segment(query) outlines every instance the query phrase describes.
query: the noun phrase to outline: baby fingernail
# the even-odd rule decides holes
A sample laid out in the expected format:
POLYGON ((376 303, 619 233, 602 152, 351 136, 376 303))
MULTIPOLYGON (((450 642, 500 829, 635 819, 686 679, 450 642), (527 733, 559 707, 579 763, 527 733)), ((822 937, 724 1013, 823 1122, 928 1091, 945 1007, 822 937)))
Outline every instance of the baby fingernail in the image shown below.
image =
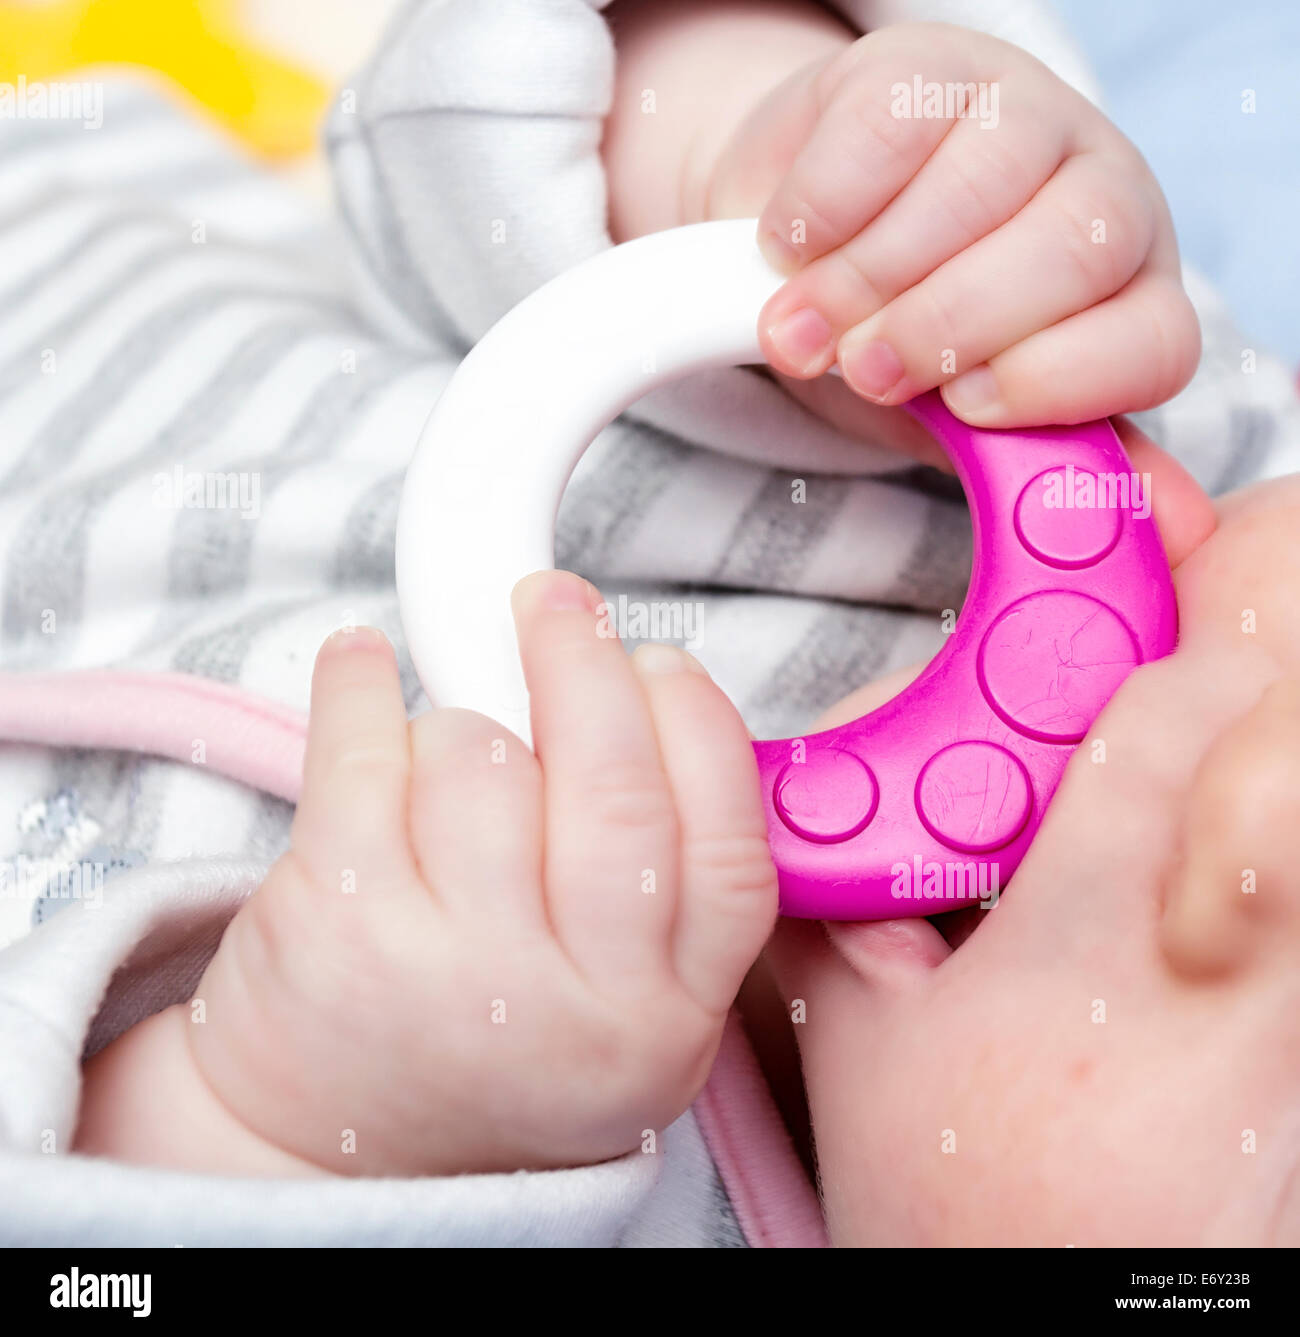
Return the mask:
POLYGON ((996 379, 989 366, 981 366, 959 376, 944 387, 943 397, 953 411, 959 413, 973 413, 986 408, 997 401, 998 395, 996 379))
POLYGON ((707 671, 693 655, 681 648, 663 643, 647 642, 639 646, 633 654, 633 664, 642 674, 659 675, 686 672, 707 676, 707 671))
POLYGON ((575 574, 565 571, 547 571, 527 577, 516 586, 515 599, 525 604, 532 604, 550 611, 593 611, 598 600, 590 583, 575 574))
POLYGON ((877 402, 883 401, 905 376, 904 363, 891 345, 881 340, 872 340, 841 352, 840 363, 844 379, 857 394, 877 402))
POLYGON ((775 351, 781 359, 800 372, 810 370, 830 351, 833 335, 830 325, 815 308, 806 307, 798 309, 782 318, 769 328, 768 337, 775 351))
POLYGON ((328 649, 332 652, 373 651, 391 648, 385 635, 376 628, 368 626, 339 627, 330 634, 321 649, 328 649))

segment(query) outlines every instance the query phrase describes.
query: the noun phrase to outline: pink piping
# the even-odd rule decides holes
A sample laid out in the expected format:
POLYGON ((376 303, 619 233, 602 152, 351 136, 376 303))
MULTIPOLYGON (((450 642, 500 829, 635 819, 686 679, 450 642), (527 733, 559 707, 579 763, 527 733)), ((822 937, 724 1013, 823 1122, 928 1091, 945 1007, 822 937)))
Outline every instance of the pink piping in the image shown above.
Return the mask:
POLYGON ((803 1169, 737 1013, 733 1010, 727 1021, 719 1051, 705 1087, 692 1108, 747 1241, 753 1247, 796 1248, 827 1248, 828 1242, 819 1200, 803 1169))
POLYGON ((306 732, 305 714, 211 680, 183 674, 87 670, 53 674, 0 674, 0 738, 11 742, 130 751, 157 755, 193 764, 200 744, 203 764, 223 775, 290 801, 296 799, 301 779, 306 732))
MULTIPOLYGON (((296 799, 301 780, 307 723, 303 713, 212 680, 176 673, 88 670, 51 674, 0 674, 0 739, 18 743, 131 751, 202 764, 222 775, 289 801, 296 799)), ((729 1017, 709 1081, 694 1106, 695 1117, 717 1166, 748 1243, 755 1247, 822 1247, 827 1241, 816 1194, 806 1179, 736 1013, 729 1017)))

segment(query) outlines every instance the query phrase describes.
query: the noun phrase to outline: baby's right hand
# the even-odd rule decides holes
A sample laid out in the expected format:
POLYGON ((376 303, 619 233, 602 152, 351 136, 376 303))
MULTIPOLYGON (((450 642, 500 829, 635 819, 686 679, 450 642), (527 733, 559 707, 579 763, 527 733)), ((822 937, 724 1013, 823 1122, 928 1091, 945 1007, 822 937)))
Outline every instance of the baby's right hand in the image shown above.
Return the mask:
POLYGON ((1138 151, 1102 113, 1027 52, 989 35, 943 24, 902 24, 881 29, 797 72, 761 99, 743 119, 694 197, 705 199, 710 216, 759 215, 759 243, 790 279, 768 302, 758 322, 765 357, 799 399, 841 425, 859 423, 873 439, 894 439, 879 415, 847 412, 838 385, 819 379, 836 364, 848 386, 870 405, 893 407, 938 386, 952 411, 972 425, 995 428, 1081 421, 1154 407, 1190 380, 1200 355, 1199 321, 1183 288, 1174 225, 1157 181, 1138 151))
MULTIPOLYGON (((753 753, 743 721, 725 696, 687 653, 656 644, 627 657, 616 637, 600 634, 599 593, 570 573, 541 572, 521 583, 514 601, 537 753, 485 716, 437 709, 408 724, 391 647, 372 630, 335 634, 316 661, 304 786, 288 851, 230 926, 197 991, 206 1020, 194 1025, 187 1006, 143 1024, 176 1028, 156 1052, 189 1053, 204 1088, 261 1146, 254 1155, 193 1147, 191 1164, 283 1172, 278 1158, 354 1175, 496 1171, 593 1163, 632 1150, 687 1109, 706 1079, 730 1003, 774 924, 777 898, 753 753)), ((118 1136, 102 1092, 124 1090, 112 1047, 90 1064, 80 1150, 174 1162, 137 1127, 118 1136)), ((214 1121, 190 1120, 212 1140, 214 1121)), ((174 1102, 154 1088, 152 1104, 174 1102)))

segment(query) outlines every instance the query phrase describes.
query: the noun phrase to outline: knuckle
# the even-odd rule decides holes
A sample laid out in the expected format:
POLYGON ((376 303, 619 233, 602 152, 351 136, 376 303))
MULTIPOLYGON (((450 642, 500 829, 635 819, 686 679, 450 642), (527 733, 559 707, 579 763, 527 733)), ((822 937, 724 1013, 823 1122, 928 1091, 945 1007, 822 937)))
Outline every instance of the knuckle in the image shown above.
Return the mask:
POLYGON ((942 198, 963 231, 973 237, 983 236, 1003 224, 1031 194, 1032 182, 1021 160, 1011 155, 996 142, 986 136, 978 142, 982 150, 979 154, 954 154, 952 160, 954 179, 942 198))
POLYGON ((777 877, 768 842, 763 834, 726 836, 694 837, 685 842, 683 853, 685 865, 730 895, 759 900, 776 897, 777 877))
POLYGON ((1153 403, 1159 403, 1175 394, 1187 384, 1199 363, 1201 348, 1200 325, 1194 310, 1180 283, 1169 282, 1147 304, 1148 335, 1147 346, 1152 363, 1153 403))
POLYGON ((842 282, 835 284, 842 296, 845 284, 859 290, 858 300, 868 312, 880 309, 884 304, 893 285, 879 275, 872 274, 870 260, 857 246, 849 245, 834 252, 827 260, 833 260, 843 278, 842 282))
POLYGON ((596 823, 604 828, 622 832, 676 830, 676 814, 666 786, 640 766, 616 765, 593 770, 579 783, 585 802, 596 823))
POLYGON ((981 360, 983 355, 971 355, 962 346, 960 338, 962 324, 958 313, 964 308, 961 294, 950 279, 932 278, 913 290, 914 296, 907 295, 902 299, 904 323, 919 330, 931 364, 925 370, 934 370, 936 375, 944 350, 955 350, 959 370, 966 370, 981 360))
POLYGON ((1092 300, 1118 291, 1133 275, 1149 250, 1150 238, 1150 216, 1131 192, 1111 186, 1101 174, 1094 174, 1088 185, 1062 201, 1059 207, 1060 238, 1064 257, 1086 299, 1092 300))
POLYGON ((799 188, 764 212, 774 214, 780 227, 792 230, 797 222, 802 222, 807 244, 813 254, 820 254, 840 241, 845 229, 827 210, 832 201, 819 197, 817 191, 811 188, 799 188))
POLYGON ((1059 235, 1062 259, 1078 295, 1074 299, 1079 305, 1092 298, 1100 288, 1109 286, 1109 272, 1114 266, 1114 253, 1104 244, 1093 241, 1093 219, 1097 216, 1073 204, 1063 204, 1059 212, 1059 235))
POLYGON ((843 152, 855 166, 863 170, 878 170, 880 149, 891 157, 905 152, 910 142, 916 135, 916 121, 895 115, 881 89, 865 86, 854 90, 846 100, 844 130, 842 140, 843 152))
POLYGON ((373 744, 359 742, 342 747, 333 760, 332 768, 337 774, 346 776, 350 782, 366 785, 388 786, 405 778, 406 764, 404 758, 389 748, 373 744))
MULTIPOLYGON (((1050 328, 1031 337, 1026 343, 1031 349, 1028 359, 1033 374, 1027 385, 1036 391, 1041 387, 1050 387, 1052 395, 1061 399, 1062 405, 1083 402, 1087 397, 1087 391, 1078 374, 1080 363, 1077 341, 1069 337, 1068 327, 1060 337, 1050 328)), ((1002 355, 1008 361, 1018 361, 1022 345, 1002 355)))

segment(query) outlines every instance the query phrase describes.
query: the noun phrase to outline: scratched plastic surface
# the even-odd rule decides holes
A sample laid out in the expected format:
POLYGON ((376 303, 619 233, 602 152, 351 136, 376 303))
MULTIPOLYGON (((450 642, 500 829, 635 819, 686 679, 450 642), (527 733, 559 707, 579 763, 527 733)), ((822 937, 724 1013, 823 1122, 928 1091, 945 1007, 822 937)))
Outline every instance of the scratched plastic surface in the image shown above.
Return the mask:
POLYGON ((894 700, 854 722, 803 739, 755 741, 785 915, 860 920, 941 913, 1004 891, 1034 837, 1069 759, 1110 697, 1135 667, 1172 651, 1177 635, 1176 603, 1167 560, 1153 519, 1132 489, 1132 468, 1108 420, 1070 427, 978 431, 962 424, 933 392, 907 406, 945 447, 966 490, 974 536, 974 561, 968 594, 951 638, 918 678, 894 700))

